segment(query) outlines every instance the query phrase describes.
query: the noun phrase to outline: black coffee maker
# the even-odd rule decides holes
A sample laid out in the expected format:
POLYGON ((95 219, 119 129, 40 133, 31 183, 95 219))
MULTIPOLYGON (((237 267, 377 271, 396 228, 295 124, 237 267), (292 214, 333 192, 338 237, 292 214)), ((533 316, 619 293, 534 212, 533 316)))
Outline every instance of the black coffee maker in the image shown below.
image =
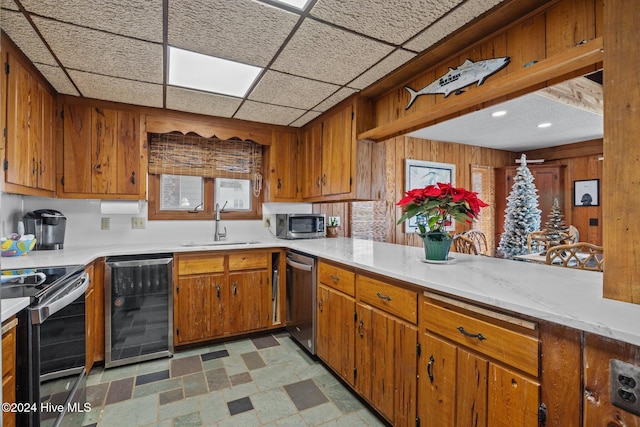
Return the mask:
POLYGON ((48 209, 42 209, 26 213, 23 218, 26 233, 35 235, 36 241, 35 250, 55 250, 63 248, 66 224, 66 217, 59 211, 48 209))

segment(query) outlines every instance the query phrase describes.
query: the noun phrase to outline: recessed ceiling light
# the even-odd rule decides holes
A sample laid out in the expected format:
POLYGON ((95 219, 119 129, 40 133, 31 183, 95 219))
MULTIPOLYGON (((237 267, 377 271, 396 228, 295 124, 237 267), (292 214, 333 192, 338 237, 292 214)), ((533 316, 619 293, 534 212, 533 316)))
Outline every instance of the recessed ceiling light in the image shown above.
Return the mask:
POLYGON ((538 128, 546 128, 551 126, 552 124, 553 123, 546 122, 544 123, 540 123, 538 126, 538 128))
POLYGON ((309 2, 309 0, 274 0, 276 1, 296 8, 302 10, 304 10, 309 2))
POLYGON ((177 48, 169 46, 169 84, 173 85, 238 97, 244 97, 262 69, 261 68, 219 58, 177 48))
POLYGON ((501 110, 500 111, 496 111, 492 113, 492 117, 499 117, 503 116, 507 114, 507 111, 501 110))

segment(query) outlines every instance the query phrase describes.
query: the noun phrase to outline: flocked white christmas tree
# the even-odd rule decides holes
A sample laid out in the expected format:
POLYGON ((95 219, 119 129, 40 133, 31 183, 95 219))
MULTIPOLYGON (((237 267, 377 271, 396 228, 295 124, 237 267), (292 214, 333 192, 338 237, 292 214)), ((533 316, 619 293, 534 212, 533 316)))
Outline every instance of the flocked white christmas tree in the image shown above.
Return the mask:
POLYGON ((516 173, 511 191, 507 199, 507 205, 505 212, 504 232, 501 237, 498 249, 499 254, 505 258, 512 258, 513 256, 527 253, 527 237, 529 233, 540 229, 541 215, 541 211, 538 207, 538 200, 537 189, 534 183, 534 178, 527 166, 526 161, 526 157, 523 153, 521 157, 521 164, 518 168, 516 173))

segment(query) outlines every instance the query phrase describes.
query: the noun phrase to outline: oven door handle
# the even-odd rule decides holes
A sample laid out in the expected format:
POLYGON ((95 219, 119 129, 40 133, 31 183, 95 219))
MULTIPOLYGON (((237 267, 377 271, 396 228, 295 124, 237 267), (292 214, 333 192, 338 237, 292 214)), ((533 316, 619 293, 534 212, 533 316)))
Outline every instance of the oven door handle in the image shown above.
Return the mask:
POLYGON ((85 272, 71 285, 69 285, 53 296, 31 309, 32 315, 32 322, 35 324, 40 324, 46 320, 49 317, 67 306, 79 297, 84 294, 89 285, 89 275, 85 272), (60 294, 64 294, 61 297, 57 298, 60 294))
POLYGON ((301 263, 293 260, 289 258, 287 258, 286 262, 289 266, 306 271, 310 272, 313 270, 313 266, 308 264, 301 263))

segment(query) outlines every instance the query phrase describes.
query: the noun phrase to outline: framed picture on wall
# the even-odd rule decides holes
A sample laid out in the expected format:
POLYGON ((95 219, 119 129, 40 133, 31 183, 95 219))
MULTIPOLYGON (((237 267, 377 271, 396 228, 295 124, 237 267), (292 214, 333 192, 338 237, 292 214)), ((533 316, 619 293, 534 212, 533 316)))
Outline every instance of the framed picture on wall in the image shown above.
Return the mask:
MULTIPOLYGON (((455 178, 456 172, 454 164, 443 163, 406 159, 405 162, 405 192, 417 188, 421 188, 439 183, 447 183, 455 186, 455 178)), ((404 222, 405 226, 405 233, 418 233, 416 216, 404 222)), ((449 229, 454 230, 453 226, 449 229)))
POLYGON ((574 206, 599 206, 599 179, 592 179, 590 180, 578 180, 574 181, 574 187, 573 191, 574 195, 574 206))

